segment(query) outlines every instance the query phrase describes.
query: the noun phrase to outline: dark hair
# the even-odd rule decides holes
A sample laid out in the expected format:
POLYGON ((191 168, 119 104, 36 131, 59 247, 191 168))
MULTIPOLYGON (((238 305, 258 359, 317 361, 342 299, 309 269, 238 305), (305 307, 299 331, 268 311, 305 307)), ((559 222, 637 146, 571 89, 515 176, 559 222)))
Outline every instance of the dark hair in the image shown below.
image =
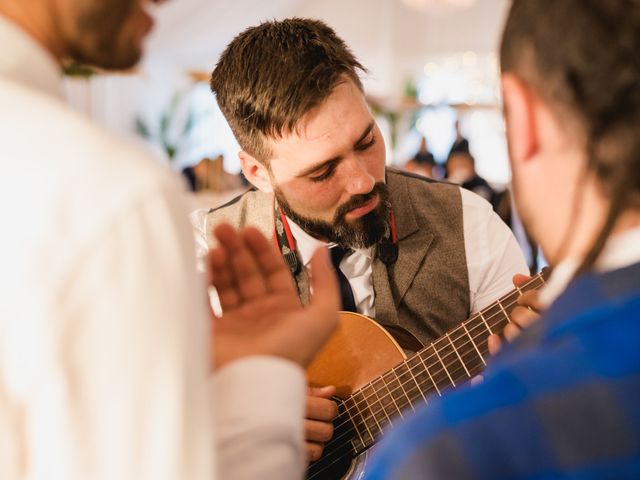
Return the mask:
POLYGON ((272 154, 265 143, 265 137, 279 137, 284 133, 293 131, 303 116, 326 99, 337 85, 349 79, 362 91, 362 87, 357 70, 366 71, 346 45, 329 26, 318 20, 292 18, 281 21, 269 21, 246 30, 233 39, 221 56, 211 76, 211 89, 216 94, 218 103, 241 147, 257 159, 266 163, 272 154))
POLYGON ((621 213, 630 208, 637 208, 640 202, 640 2, 636 0, 513 0, 502 39, 501 52, 501 65, 503 72, 513 72, 534 89, 561 116, 579 127, 588 160, 588 171, 595 174, 610 202, 609 211, 600 233, 578 272, 590 269, 602 250, 621 213))

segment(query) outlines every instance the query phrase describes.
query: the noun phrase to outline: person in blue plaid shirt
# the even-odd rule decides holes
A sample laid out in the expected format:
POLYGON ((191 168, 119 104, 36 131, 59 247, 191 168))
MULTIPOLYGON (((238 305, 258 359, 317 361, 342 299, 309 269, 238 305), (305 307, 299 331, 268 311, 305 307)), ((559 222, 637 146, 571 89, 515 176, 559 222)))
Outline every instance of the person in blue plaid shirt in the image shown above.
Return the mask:
POLYGON ((502 85, 515 197, 522 219, 554 268, 549 284, 539 293, 539 304, 546 308, 541 318, 493 358, 481 384, 457 389, 436 400, 391 431, 375 451, 366 479, 591 479, 640 479, 640 264, 640 2, 636 0, 513 0, 501 45, 502 85))

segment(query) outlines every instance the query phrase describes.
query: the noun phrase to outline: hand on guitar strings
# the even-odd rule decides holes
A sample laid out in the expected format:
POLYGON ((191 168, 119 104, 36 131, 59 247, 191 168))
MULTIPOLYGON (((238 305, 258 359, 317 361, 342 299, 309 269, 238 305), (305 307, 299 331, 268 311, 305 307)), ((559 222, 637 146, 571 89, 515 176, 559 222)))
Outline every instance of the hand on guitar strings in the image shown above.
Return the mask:
POLYGON ((331 267, 326 249, 316 251, 311 261, 311 284, 314 294, 309 305, 305 308, 301 305, 289 271, 281 257, 270 242, 256 229, 251 227, 238 231, 226 223, 215 228, 214 233, 218 241, 218 246, 210 251, 207 257, 208 284, 216 288, 222 310, 222 316, 213 318, 213 368, 218 369, 232 361, 249 356, 260 355, 278 356, 292 361, 306 367, 337 326, 340 301, 334 272, 331 267))
POLYGON ((336 394, 336 389, 333 385, 320 388, 309 387, 306 406, 305 435, 305 447, 308 461, 313 461, 317 460, 321 457, 325 443, 329 441, 332 437, 334 428, 332 422, 338 413, 338 405, 333 401, 329 399, 336 394))
MULTIPOLYGON (((505 328, 502 335, 506 341, 511 342, 520 334, 522 330, 528 327, 539 319, 543 306, 539 300, 537 290, 531 290, 522 294, 517 301, 518 305, 514 308, 509 316, 510 321, 505 328)), ((500 336, 494 334, 489 337, 488 342, 489 352, 494 355, 501 349, 502 343, 500 336)), ((519 287, 528 281, 531 277, 526 275, 516 274, 513 278, 513 283, 515 287, 519 287)))

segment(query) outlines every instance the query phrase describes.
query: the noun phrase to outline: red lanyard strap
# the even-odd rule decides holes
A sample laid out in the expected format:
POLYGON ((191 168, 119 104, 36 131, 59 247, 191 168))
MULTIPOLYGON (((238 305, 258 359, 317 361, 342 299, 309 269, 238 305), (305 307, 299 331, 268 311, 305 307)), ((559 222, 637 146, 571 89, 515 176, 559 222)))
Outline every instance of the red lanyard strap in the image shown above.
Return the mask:
POLYGON ((295 240, 292 234, 286 217, 278 206, 274 196, 273 204, 274 206, 274 239, 276 246, 280 252, 294 278, 300 272, 302 263, 298 257, 297 253, 295 240))

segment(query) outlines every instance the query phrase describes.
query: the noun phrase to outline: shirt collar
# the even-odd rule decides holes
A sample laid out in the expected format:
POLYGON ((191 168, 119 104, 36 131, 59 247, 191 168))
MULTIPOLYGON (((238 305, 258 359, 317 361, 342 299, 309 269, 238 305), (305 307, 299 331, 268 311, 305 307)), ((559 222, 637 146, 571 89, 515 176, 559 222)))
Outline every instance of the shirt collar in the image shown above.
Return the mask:
MULTIPOLYGON (((616 270, 640 262, 640 226, 609 237, 605 246, 595 265, 595 270, 601 272, 616 270)), ((576 271, 579 267, 579 263, 576 259, 568 258, 559 263, 554 269, 548 282, 540 291, 539 298, 543 305, 550 306, 566 288, 571 281, 576 271)))
MULTIPOLYGON (((289 218, 287 217, 290 229, 296 243, 297 250, 304 265, 307 266, 316 250, 321 247, 325 247, 330 248, 336 245, 335 243, 327 243, 317 239, 309 234, 289 218)), ((373 255, 373 247, 362 249, 354 249, 354 251, 363 255, 371 259, 373 255)))
POLYGON ((52 55, 47 51, 27 33, 4 16, 0 15, 0 45, 11 46, 4 49, 0 58, 0 76, 19 84, 60 98, 64 96, 61 69, 52 55))

